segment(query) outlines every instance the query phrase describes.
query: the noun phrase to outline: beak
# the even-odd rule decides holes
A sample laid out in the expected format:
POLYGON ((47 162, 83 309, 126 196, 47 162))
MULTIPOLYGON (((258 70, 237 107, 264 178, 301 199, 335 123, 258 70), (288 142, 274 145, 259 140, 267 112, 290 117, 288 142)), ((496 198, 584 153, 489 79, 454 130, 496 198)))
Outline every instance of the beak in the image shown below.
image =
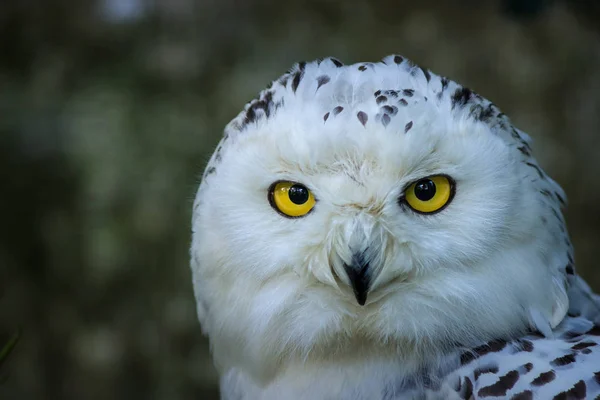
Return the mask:
POLYGON ((372 276, 369 260, 365 256, 367 249, 359 253, 353 253, 351 264, 344 263, 344 269, 350 281, 356 299, 359 305, 363 306, 366 302, 368 292, 371 284, 372 276))

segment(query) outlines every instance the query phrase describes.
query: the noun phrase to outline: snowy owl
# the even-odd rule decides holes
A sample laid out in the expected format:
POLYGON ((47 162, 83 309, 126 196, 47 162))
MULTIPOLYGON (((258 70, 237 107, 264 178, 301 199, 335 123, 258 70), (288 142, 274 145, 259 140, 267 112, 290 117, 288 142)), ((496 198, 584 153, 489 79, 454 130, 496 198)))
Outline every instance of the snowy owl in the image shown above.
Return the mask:
POLYGON ((191 263, 199 320, 210 341, 224 399, 338 399, 349 400, 486 398, 541 399, 594 398, 600 391, 600 299, 575 272, 572 247, 561 210, 565 203, 564 192, 541 168, 532 155, 530 138, 517 128, 491 101, 396 54, 379 62, 345 65, 335 58, 299 63, 268 87, 226 126, 224 135, 207 166, 194 203, 191 263))

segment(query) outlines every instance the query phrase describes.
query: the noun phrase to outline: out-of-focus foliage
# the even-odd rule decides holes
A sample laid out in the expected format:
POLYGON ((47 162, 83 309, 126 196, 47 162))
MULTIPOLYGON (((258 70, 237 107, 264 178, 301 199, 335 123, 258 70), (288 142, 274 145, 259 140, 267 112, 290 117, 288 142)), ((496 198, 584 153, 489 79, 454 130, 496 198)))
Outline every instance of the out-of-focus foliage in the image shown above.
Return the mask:
MULTIPOLYGON (((0 368, 1 368, 8 358, 16 346, 18 342, 19 338, 19 335, 20 334, 16 333, 12 335, 7 342, 3 344, 3 347, 0 347, 0 368)), ((1 384, 2 380, 0 377, 0 382, 1 384)))
POLYGON ((191 205, 200 174, 226 123, 263 87, 297 61, 333 55, 346 62, 371 61, 396 52, 468 86, 497 103, 517 125, 535 138, 534 150, 544 167, 565 187, 570 199, 567 217, 576 249, 578 270, 599 290, 600 276, 595 265, 599 240, 600 162, 600 13, 595 1, 487 1, 459 0, 452 2, 367 1, 151 0, 4 0, 0 4, 0 204, 3 213, 0 246, 0 340, 17 326, 23 329, 22 339, 6 366, 7 381, 0 385, 1 399, 211 399, 217 396, 215 372, 196 317, 188 264, 191 205))

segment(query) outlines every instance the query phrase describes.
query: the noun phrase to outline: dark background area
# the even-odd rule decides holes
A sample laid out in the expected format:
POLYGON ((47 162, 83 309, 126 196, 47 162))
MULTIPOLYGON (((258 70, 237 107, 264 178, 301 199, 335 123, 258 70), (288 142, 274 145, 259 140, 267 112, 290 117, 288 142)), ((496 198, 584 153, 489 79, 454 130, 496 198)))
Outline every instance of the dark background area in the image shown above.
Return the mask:
POLYGON ((600 274, 596 266, 600 229, 600 4, 596 1, 525 0, 489 1, 359 1, 161 0, 3 0, 0 9, 0 346, 19 328, 23 337, 0 372, 0 399, 217 399, 216 375, 196 317, 188 261, 191 207, 200 174, 224 127, 258 91, 297 61, 335 55, 344 62, 373 61, 395 52, 471 88, 500 105, 517 126, 534 136, 534 151, 543 166, 566 189, 570 202, 566 214, 576 251, 578 270, 596 289, 600 289, 600 274))

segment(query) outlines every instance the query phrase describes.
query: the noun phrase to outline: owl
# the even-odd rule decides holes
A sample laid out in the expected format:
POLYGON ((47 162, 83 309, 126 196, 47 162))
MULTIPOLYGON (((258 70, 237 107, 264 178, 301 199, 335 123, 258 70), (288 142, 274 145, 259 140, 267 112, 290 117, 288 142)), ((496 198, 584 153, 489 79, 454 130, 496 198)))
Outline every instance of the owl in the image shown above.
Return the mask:
POLYGON ((395 54, 377 62, 346 65, 334 58, 299 63, 261 92, 225 129, 223 137, 206 168, 193 207, 191 266, 199 320, 209 340, 224 399, 337 399, 350 400, 488 398, 539 399, 594 398, 600 391, 600 299, 575 272, 572 247, 561 210, 565 204, 565 193, 534 160, 529 136, 515 127, 494 104, 469 89, 395 54))

